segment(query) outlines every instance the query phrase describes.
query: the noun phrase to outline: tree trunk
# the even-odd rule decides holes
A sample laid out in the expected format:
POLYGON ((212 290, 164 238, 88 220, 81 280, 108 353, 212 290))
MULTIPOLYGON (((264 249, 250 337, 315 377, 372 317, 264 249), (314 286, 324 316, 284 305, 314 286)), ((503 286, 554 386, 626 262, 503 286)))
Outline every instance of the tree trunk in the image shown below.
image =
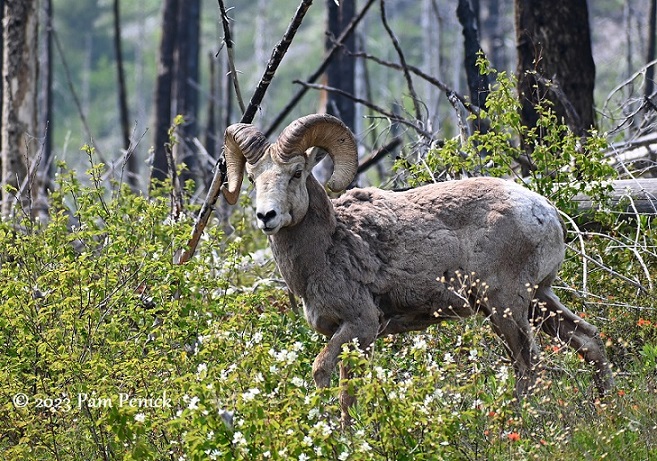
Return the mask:
MULTIPOLYGON (((4 70, 4 22, 5 4, 4 0, 0 0, 0 22, 3 26, 3 32, 0 36, 0 112, 0 149, 2 149, 2 143, 4 120, 4 103, 3 105, 4 97, 4 89, 5 85, 4 78, 2 78, 2 73, 4 70)), ((0 186, 2 185, 2 151, 0 150, 0 186)), ((0 214, 1 212, 1 202, 3 193, 0 189, 0 214)))
POLYGON ((175 94, 174 98, 175 108, 172 115, 182 114, 185 121, 180 128, 180 144, 177 149, 179 157, 175 160, 179 163, 186 163, 187 169, 182 172, 181 180, 194 179, 196 166, 196 149, 192 140, 198 135, 198 96, 199 74, 200 22, 200 0, 178 1, 178 33, 175 48, 175 78, 174 82, 175 94))
POLYGON ((40 131, 43 137, 43 156, 40 170, 43 186, 48 190, 53 170, 52 165, 53 103, 52 91, 53 85, 53 72, 52 68, 53 54, 52 50, 53 38, 53 13, 52 0, 44 0, 43 15, 45 24, 42 42, 43 45, 40 71, 41 89, 41 96, 38 104, 41 109, 40 131))
MULTIPOLYGON (((651 0, 650 2, 648 36, 647 40, 648 44, 646 62, 649 63, 654 60, 656 55, 657 23, 657 0, 651 0)), ((646 68, 646 75, 645 79, 646 83, 644 91, 644 97, 647 99, 651 98, 654 91, 654 84, 655 66, 651 65, 646 68)))
POLYGON ((479 107, 484 108, 489 91, 489 80, 487 75, 481 75, 476 63, 480 53, 483 53, 479 40, 477 15, 470 5, 469 0, 459 0, 457 8, 457 16, 462 27, 462 31, 464 39, 464 63, 470 95, 472 103, 479 107))
MULTIPOLYGON (((326 86, 339 89, 351 95, 355 95, 355 61, 345 50, 355 52, 355 34, 352 34, 343 44, 344 48, 337 51, 326 71, 326 86)), ((333 0, 326 0, 327 16, 325 51, 328 52, 334 45, 335 41, 355 16, 355 1, 343 1, 338 3, 333 0)), ((319 111, 339 117, 352 131, 355 131, 355 115, 356 111, 354 101, 346 96, 331 92, 322 92, 319 111)), ((332 169, 332 164, 328 158, 319 164, 315 170, 315 174, 321 181, 326 179, 330 176, 332 169)))
MULTIPOLYGON (((4 6, 3 53, 3 69, 2 73, 3 89, 2 130, 2 186, 11 186, 17 190, 25 185, 29 186, 26 190, 35 192, 39 189, 28 181, 31 164, 38 151, 38 132, 36 104, 37 98, 38 38, 38 25, 37 0, 8 1, 4 6)), ((2 189, 2 216, 10 216, 14 202, 12 194, 8 194, 2 189)), ((29 205, 31 197, 27 194, 20 194, 20 204, 25 207, 29 205)))
MULTIPOLYGON (((353 95, 355 91, 355 60, 347 53, 355 51, 355 35, 353 34, 344 42, 344 49, 339 51, 327 70, 327 85, 353 95)), ((334 41, 350 23, 356 14, 356 1, 343 1, 338 4, 333 0, 327 0, 328 15, 327 30, 327 38, 325 47, 327 51, 331 49, 334 41)), ((326 112, 339 118, 353 131, 355 127, 355 105, 353 100, 342 95, 327 93, 326 98, 326 112)))
POLYGON ((538 118, 535 107, 540 101, 547 99, 553 102, 556 116, 566 122, 576 135, 585 135, 587 131, 595 125, 593 105, 593 96, 595 73, 595 65, 592 57, 587 0, 515 0, 515 22, 518 59, 517 73, 518 79, 518 90, 522 103, 521 116, 524 124, 529 127, 534 127, 538 118), (548 80, 553 82, 549 88, 546 84, 548 80))
POLYGON ((137 182, 138 175, 136 158, 130 150, 130 122, 127 101, 127 93, 123 63, 123 58, 121 38, 120 13, 120 0, 114 0, 113 4, 114 24, 114 45, 117 70, 118 97, 120 122, 122 137, 122 146, 126 151, 126 168, 128 176, 128 182, 133 191, 137 190, 137 182))
POLYGON ((178 0, 165 0, 163 8, 162 33, 159 54, 158 74, 156 82, 155 97, 155 117, 154 150, 151 174, 151 187, 153 179, 163 181, 167 178, 168 168, 166 153, 166 145, 169 141, 168 132, 172 122, 172 108, 171 104, 173 71, 174 71, 174 54, 177 31, 176 17, 178 8, 178 0))

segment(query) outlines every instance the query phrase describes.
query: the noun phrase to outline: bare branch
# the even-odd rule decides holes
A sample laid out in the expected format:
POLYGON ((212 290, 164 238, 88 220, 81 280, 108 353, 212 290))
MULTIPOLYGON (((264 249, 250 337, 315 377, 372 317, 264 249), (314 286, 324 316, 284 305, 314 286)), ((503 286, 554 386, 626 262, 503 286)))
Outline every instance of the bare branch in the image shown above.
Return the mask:
MULTIPOLYGON (((449 97, 456 97, 465 108, 469 112, 475 115, 479 115, 480 109, 469 101, 463 96, 444 83, 432 76, 427 74, 417 67, 410 65, 406 65, 407 69, 411 72, 435 86, 445 93, 449 97)), ((354 56, 370 60, 383 66, 398 70, 402 70, 402 66, 396 63, 384 60, 372 55, 362 52, 355 53, 350 53, 354 56)))
POLYGON ((590 256, 586 254, 581 252, 570 245, 566 244, 567 247, 581 256, 612 275, 622 280, 635 287, 641 291, 647 294, 649 293, 649 290, 640 283, 625 276, 615 271, 611 268, 598 261, 590 256))
POLYGON ((397 136, 388 143, 381 147, 362 162, 360 164, 357 170, 357 174, 363 173, 376 164, 387 155, 391 153, 398 147, 403 143, 401 137, 397 136))
POLYGON ((80 100, 74 86, 70 70, 60 41, 59 40, 56 30, 52 26, 52 35, 58 52, 61 58, 65 73, 68 87, 78 112, 79 116, 88 139, 89 144, 93 146, 101 162, 107 163, 103 158, 102 154, 93 141, 93 137, 85 114, 84 113, 80 100))
POLYGON ((390 120, 403 124, 412 128, 422 136, 430 140, 433 138, 432 134, 428 132, 418 125, 403 118, 383 108, 363 99, 357 97, 340 89, 324 85, 305 82, 298 80, 294 80, 293 82, 309 88, 331 92, 340 94, 351 99, 355 102, 363 105, 375 111, 380 113, 390 120))
MULTIPOLYGON (((325 56, 322 62, 315 72, 305 79, 306 82, 313 83, 323 74, 336 53, 340 48, 363 18, 368 10, 376 0, 369 0, 360 12, 350 23, 336 40, 334 45, 325 56)), ((264 132, 265 136, 271 136, 276 129, 283 121, 305 94, 309 88, 305 86, 293 96, 288 103, 264 132)))
MULTIPOLYGON (((296 33, 306 12, 312 3, 312 0, 302 0, 291 22, 279 43, 275 46, 265 71, 250 101, 249 105, 242 115, 241 122, 250 124, 277 69, 296 33)), ((226 167, 224 155, 220 155, 216 165, 212 182, 207 193, 206 197, 197 217, 192 234, 186 249, 177 252, 175 263, 182 264, 186 262, 193 256, 201 236, 206 226, 224 183, 226 182, 226 167)))
POLYGON ((415 116, 418 121, 422 120, 421 108, 420 106, 419 99, 415 91, 413 84, 404 55, 398 40, 389 25, 387 20, 385 6, 385 0, 380 0, 381 19, 384 27, 388 34, 398 55, 404 76, 405 77, 410 95, 413 102, 415 112, 415 116))
POLYGON ((243 115, 245 112, 245 107, 240 88, 235 64, 233 42, 228 18, 223 0, 218 0, 218 1, 224 34, 223 40, 226 46, 227 54, 228 58, 229 72, 235 91, 236 97, 242 113, 243 115))

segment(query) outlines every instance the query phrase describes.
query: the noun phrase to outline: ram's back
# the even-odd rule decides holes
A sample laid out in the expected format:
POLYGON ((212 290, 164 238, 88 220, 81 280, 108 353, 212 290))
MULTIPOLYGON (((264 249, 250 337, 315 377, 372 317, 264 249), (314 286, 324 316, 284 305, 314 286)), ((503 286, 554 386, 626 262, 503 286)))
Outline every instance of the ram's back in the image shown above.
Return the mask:
POLYGON ((538 283, 555 274, 563 258, 563 227, 557 211, 546 199, 513 182, 490 178, 474 178, 429 185, 402 192, 385 191, 373 188, 357 189, 348 192, 334 202, 340 238, 349 241, 353 271, 350 277, 361 277, 383 304, 390 304, 392 309, 409 309, 428 303, 433 299, 447 296, 436 280, 444 276, 449 280, 458 272, 462 274, 476 273, 475 277, 490 284, 509 283, 510 279, 538 283))

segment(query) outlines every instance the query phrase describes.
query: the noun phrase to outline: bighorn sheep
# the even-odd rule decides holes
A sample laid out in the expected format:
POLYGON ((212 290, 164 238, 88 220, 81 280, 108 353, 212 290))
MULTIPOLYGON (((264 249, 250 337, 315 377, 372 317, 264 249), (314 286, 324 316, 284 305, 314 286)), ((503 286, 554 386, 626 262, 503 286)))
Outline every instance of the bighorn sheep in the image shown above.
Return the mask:
MULTIPOLYGON (((511 181, 491 178, 476 178, 428 185, 400 193, 372 188, 352 189, 332 201, 310 171, 327 152, 334 160, 334 171, 327 185, 333 191, 343 190, 352 182, 357 169, 356 143, 353 134, 341 121, 329 115, 313 114, 296 120, 272 143, 252 124, 233 124, 226 129, 224 145, 228 177, 224 195, 229 203, 236 203, 245 169, 256 190, 255 207, 258 227, 267 234, 278 268, 291 290, 303 300, 306 319, 315 330, 331 339, 314 361, 313 376, 317 387, 328 386, 343 346, 356 338, 364 350, 379 336, 426 328, 446 318, 465 317, 479 312, 488 317, 494 330, 502 339, 514 364, 517 395, 526 394, 534 382, 539 352, 532 331, 532 325, 567 343, 596 367, 595 382, 601 394, 610 389, 614 381, 597 329, 562 305, 550 287, 564 258, 564 225, 557 211, 545 198, 511 181), (485 296, 462 297, 447 282, 457 271, 472 274, 487 284, 485 296)), ((341 394, 343 418, 354 397, 345 392, 341 394)), ((346 378, 350 372, 341 366, 341 376, 346 378)))

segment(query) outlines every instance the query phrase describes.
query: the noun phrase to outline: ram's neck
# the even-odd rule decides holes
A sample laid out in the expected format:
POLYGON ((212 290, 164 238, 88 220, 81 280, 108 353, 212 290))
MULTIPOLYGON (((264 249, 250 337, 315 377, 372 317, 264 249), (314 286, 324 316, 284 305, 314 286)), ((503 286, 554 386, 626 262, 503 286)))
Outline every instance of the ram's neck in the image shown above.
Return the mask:
POLYGON ((283 277, 292 291, 298 296, 305 297, 308 280, 312 277, 317 277, 327 266, 327 252, 336 226, 335 213, 331 202, 323 188, 314 177, 310 176, 307 181, 309 197, 309 208, 303 220, 294 226, 282 229, 270 238, 270 242, 274 256, 283 277))

